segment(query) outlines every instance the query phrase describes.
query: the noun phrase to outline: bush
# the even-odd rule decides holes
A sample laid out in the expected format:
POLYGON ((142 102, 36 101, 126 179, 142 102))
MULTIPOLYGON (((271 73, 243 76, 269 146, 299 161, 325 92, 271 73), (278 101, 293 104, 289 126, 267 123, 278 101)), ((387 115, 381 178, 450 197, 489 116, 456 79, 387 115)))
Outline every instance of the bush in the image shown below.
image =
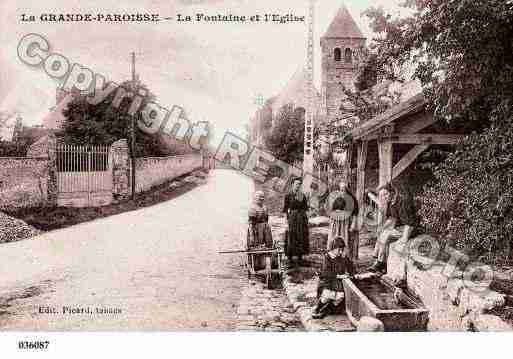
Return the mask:
POLYGON ((499 264, 513 259, 512 233, 513 229, 513 115, 504 120, 497 120, 484 133, 468 136, 455 152, 449 155, 447 159, 434 170, 435 181, 425 186, 423 195, 418 197, 421 204, 420 211, 421 222, 426 231, 437 235, 443 244, 465 251, 472 257, 481 259, 489 263, 499 264))

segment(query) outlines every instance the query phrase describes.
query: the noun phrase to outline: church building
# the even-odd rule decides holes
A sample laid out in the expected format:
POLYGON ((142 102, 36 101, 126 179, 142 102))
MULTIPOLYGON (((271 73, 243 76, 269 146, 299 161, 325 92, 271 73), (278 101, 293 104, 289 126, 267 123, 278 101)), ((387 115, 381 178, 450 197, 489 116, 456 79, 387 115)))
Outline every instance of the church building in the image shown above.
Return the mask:
MULTIPOLYGON (((345 98, 343 88, 354 91, 356 78, 364 60, 365 47, 366 39, 346 7, 342 5, 320 40, 322 78, 320 94, 314 87, 314 111, 317 122, 330 123, 341 120, 346 116, 341 112, 340 108, 345 98)), ((272 107, 274 118, 282 106, 290 103, 297 107, 306 108, 308 101, 308 94, 311 90, 308 84, 306 70, 302 66, 292 77, 277 96, 272 107)))
POLYGON ((325 118, 324 122, 331 123, 341 120, 345 115, 339 110, 345 97, 343 88, 355 90, 354 84, 360 67, 363 63, 363 57, 366 39, 346 7, 342 5, 320 41, 322 58, 322 72, 321 93, 323 104, 325 118))

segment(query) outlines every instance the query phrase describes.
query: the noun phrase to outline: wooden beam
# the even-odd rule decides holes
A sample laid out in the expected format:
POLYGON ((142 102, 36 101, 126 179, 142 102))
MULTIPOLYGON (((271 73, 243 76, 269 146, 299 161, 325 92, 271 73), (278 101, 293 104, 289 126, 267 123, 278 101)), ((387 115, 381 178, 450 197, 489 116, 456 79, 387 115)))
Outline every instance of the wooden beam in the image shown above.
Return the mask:
POLYGON ((445 145, 454 145, 464 138, 464 135, 446 134, 393 134, 390 139, 393 143, 414 144, 422 144, 445 145))
POLYGON ((397 128, 397 132, 402 133, 409 133, 411 134, 416 133, 434 124, 436 121, 432 113, 430 112, 423 112, 414 116, 415 118, 397 128))
POLYGON ((418 156, 429 148, 429 145, 417 145, 410 150, 407 154, 403 156, 399 162, 393 167, 392 174, 392 180, 396 178, 412 163, 413 163, 418 156))
POLYGON ((425 106, 426 101, 422 94, 417 94, 406 101, 394 106, 388 110, 365 122, 353 129, 350 133, 353 139, 360 139, 379 128, 392 122, 404 116, 420 112, 425 106))
MULTIPOLYGON (((414 134, 396 133, 392 133, 388 138, 392 143, 409 144, 420 144, 443 145, 454 145, 464 138, 464 135, 446 134, 414 134)), ((367 140, 373 140, 378 138, 378 136, 374 134, 365 138, 367 140)))

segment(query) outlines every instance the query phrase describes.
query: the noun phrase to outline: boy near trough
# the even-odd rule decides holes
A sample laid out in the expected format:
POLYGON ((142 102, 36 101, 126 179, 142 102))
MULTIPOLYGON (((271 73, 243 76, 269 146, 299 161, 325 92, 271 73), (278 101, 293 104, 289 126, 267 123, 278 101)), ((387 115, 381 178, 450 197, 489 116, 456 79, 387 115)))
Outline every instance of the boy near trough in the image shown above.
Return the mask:
POLYGON ((355 275, 355 267, 345 251, 345 245, 343 237, 335 237, 332 243, 331 249, 325 256, 317 292, 318 302, 312 316, 315 319, 321 319, 328 315, 339 312, 345 300, 342 278, 345 276, 349 277, 355 275))

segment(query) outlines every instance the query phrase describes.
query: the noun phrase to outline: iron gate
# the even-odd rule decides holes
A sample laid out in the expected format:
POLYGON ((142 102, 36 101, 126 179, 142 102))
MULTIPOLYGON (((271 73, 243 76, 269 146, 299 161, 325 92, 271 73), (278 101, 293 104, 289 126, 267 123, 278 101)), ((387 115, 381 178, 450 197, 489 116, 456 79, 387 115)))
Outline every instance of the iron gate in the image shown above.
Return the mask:
POLYGON ((112 173, 109 162, 109 146, 79 146, 64 144, 57 144, 56 149, 57 183, 58 191, 57 202, 60 206, 83 207, 94 207, 108 204, 112 202, 112 192, 113 184, 112 173))

